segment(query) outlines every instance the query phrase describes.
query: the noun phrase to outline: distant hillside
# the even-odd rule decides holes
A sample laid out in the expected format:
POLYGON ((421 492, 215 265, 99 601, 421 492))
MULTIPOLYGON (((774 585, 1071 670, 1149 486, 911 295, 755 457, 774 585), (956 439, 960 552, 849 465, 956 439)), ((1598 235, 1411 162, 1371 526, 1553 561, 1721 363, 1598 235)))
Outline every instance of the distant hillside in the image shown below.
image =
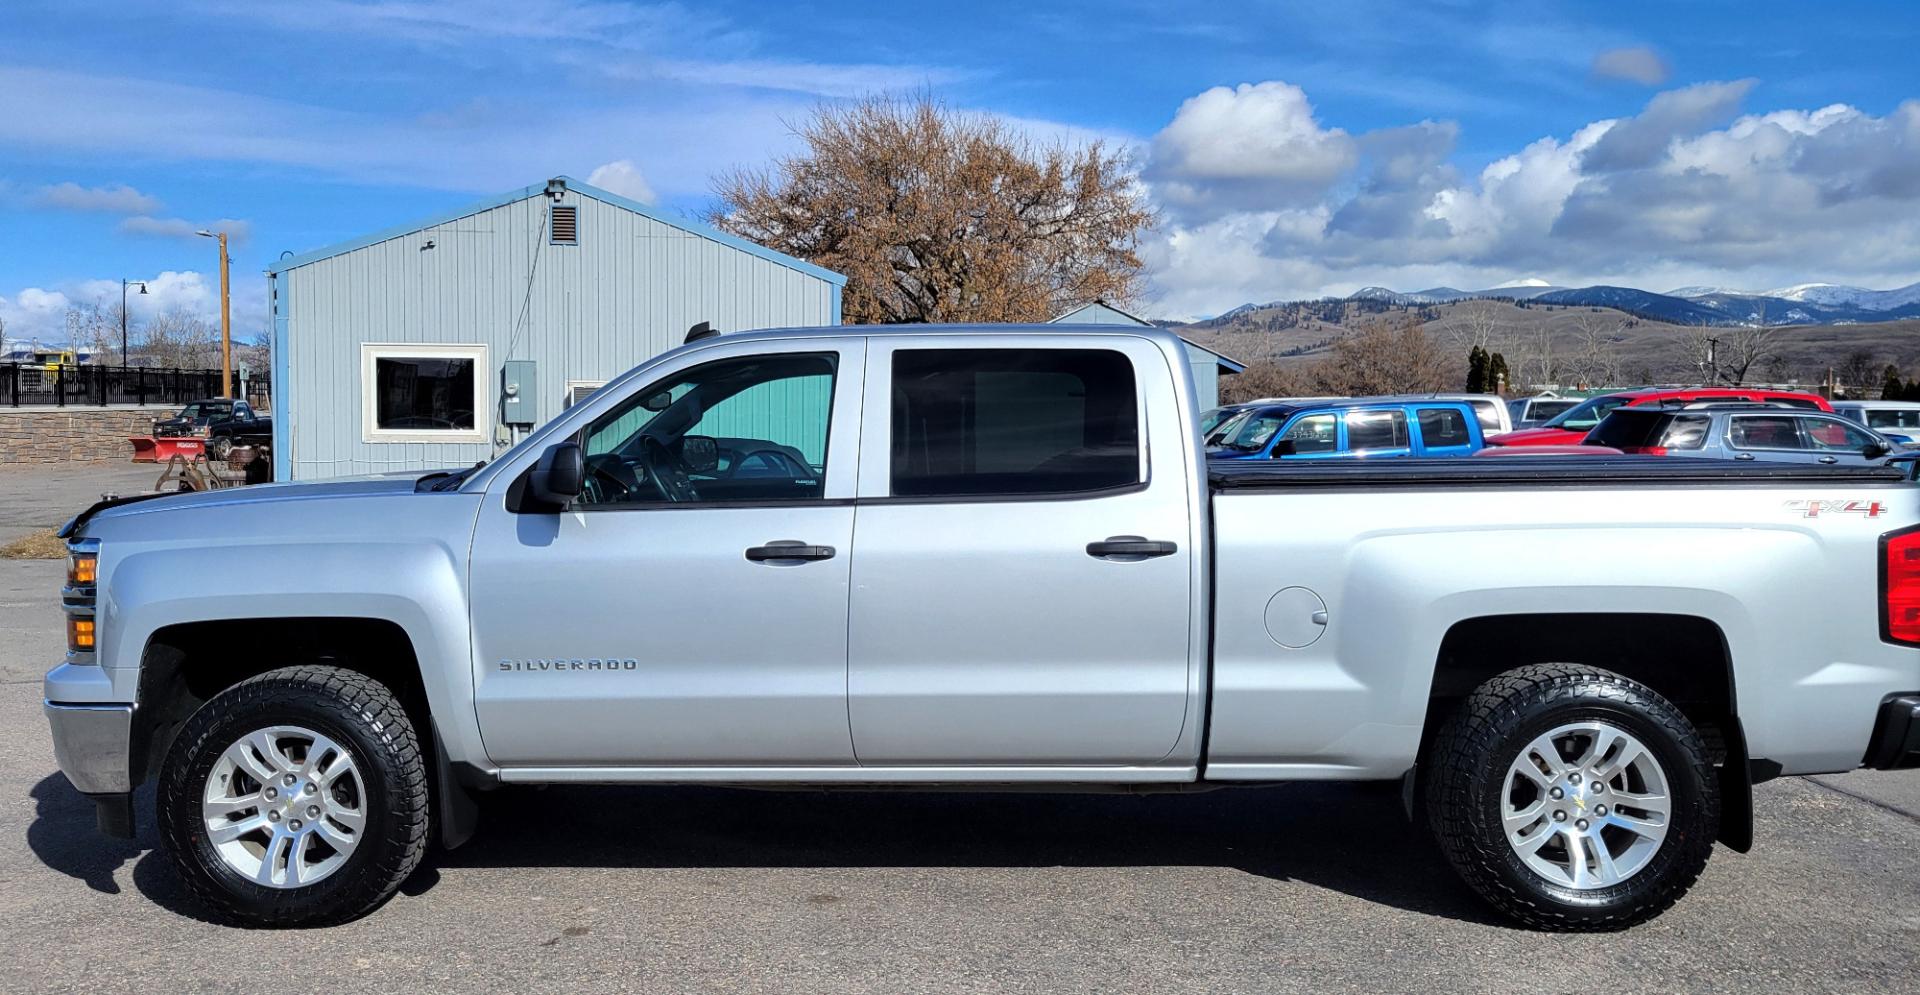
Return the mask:
MULTIPOLYGON (((1245 363, 1264 360, 1286 364, 1322 358, 1334 340, 1365 321, 1411 317, 1422 322, 1430 334, 1464 352, 1475 337, 1485 337, 1515 360, 1528 353, 1571 360, 1594 347, 1610 352, 1623 382, 1681 381, 1697 377, 1698 367, 1689 350, 1689 335, 1720 334, 1695 323, 1650 320, 1623 307, 1575 306, 1548 302, 1563 291, 1550 290, 1531 300, 1466 299, 1440 303, 1393 303, 1363 297, 1250 306, 1216 319, 1172 327, 1182 335, 1245 363)), ((1865 366, 1876 376, 1889 361, 1909 376, 1920 371, 1920 319, 1909 318, 1863 323, 1796 324, 1771 330, 1770 356, 1748 377, 1818 383, 1828 367, 1865 366)), ((1636 296, 1620 297, 1620 305, 1644 303, 1636 296)))

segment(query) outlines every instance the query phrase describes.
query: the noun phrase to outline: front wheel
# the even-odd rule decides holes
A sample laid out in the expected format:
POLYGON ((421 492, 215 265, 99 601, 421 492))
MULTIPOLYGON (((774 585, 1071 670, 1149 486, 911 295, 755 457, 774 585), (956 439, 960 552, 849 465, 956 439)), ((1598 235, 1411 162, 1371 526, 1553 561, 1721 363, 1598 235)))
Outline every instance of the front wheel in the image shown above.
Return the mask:
POLYGON ((343 922, 363 915, 391 896, 423 858, 429 819, 426 773, 417 733, 391 690, 370 677, 337 667, 299 666, 261 674, 216 695, 190 718, 164 760, 158 792, 158 822, 165 849, 190 891, 219 919, 243 926, 309 926, 343 922))
POLYGON ((1427 756, 1431 777, 1426 794, 1429 824, 1450 861, 1467 883, 1501 911, 1533 928, 1576 931, 1618 930, 1654 918, 1684 894, 1703 870, 1718 829, 1719 803, 1711 759, 1695 728, 1673 704, 1643 685, 1606 671, 1564 663, 1527 666, 1499 675, 1476 689, 1436 737, 1427 756))

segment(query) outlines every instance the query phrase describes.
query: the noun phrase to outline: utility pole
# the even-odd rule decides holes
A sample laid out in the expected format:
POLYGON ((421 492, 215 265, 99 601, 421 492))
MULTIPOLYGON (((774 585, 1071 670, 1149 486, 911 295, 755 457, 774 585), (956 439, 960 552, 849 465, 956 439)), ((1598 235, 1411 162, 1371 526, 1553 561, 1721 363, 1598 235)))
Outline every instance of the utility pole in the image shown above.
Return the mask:
POLYGON ((221 291, 221 316, 222 372, 221 397, 232 398, 231 326, 230 317, 229 264, 227 233, 223 231, 218 233, 202 230, 195 233, 201 236, 218 238, 219 248, 219 264, 221 291))
POLYGON ((1707 360, 1708 372, 1707 381, 1708 385, 1718 384, 1716 353, 1718 342, 1718 338, 1710 338, 1706 340, 1708 345, 1707 360))
POLYGON ((144 281, 132 281, 122 278, 122 306, 120 318, 122 337, 122 365, 123 369, 128 366, 128 296, 127 291, 130 283, 139 285, 141 295, 147 295, 149 291, 147 285, 144 281))

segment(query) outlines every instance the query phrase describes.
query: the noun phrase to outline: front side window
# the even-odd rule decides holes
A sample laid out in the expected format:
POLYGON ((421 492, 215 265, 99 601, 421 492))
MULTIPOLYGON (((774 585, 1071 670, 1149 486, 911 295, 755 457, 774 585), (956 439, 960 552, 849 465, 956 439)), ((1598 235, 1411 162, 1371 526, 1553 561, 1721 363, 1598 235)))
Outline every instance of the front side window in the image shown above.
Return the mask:
POLYGON ((1292 453, 1297 454, 1326 453, 1334 452, 1338 449, 1337 416, 1329 413, 1302 416, 1287 428, 1283 441, 1293 442, 1292 453))
POLYGON ((961 497, 1088 492, 1135 484, 1142 480, 1138 405, 1132 364, 1122 352, 1094 349, 902 349, 893 354, 891 410, 890 494, 905 497, 961 497))
POLYGON ((1346 415, 1349 450, 1355 451, 1404 449, 1409 447, 1408 427, 1405 412, 1399 409, 1353 410, 1346 415))
POLYGON ((1825 451, 1859 452, 1869 445, 1879 443, 1878 438, 1837 418, 1809 418, 1802 421, 1810 448, 1825 451))
POLYGON ((1542 427, 1578 431, 1589 431, 1614 409, 1625 405, 1632 399, 1620 396, 1604 396, 1590 399, 1580 403, 1547 421, 1542 427))
POLYGON ((485 442, 487 383, 485 346, 393 346, 371 345, 363 347, 364 436, 369 442, 414 441, 485 442))
POLYGON ((1805 448, 1797 428, 1796 419, 1790 415, 1742 415, 1731 418, 1728 436, 1730 444, 1741 449, 1797 450, 1805 448))
POLYGON ((754 356, 706 363, 645 387, 582 432, 587 476, 579 506, 808 501, 823 498, 837 356, 829 353, 754 356))
POLYGON ((1423 446, 1430 448, 1466 446, 1473 444, 1472 434, 1462 413, 1452 408, 1423 408, 1418 410, 1416 416, 1420 429, 1423 446))

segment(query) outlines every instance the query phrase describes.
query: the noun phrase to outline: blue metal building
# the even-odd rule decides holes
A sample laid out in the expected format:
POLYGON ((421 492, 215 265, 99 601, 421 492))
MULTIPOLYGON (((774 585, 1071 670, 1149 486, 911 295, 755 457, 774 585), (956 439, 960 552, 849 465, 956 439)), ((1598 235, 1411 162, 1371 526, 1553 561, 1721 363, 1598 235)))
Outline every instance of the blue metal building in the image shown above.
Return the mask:
MULTIPOLYGON (((1196 402, 1202 410, 1218 406, 1219 376, 1242 372, 1246 368, 1243 364, 1189 340, 1183 339, 1194 381, 1196 402)), ((1051 323, 1074 324, 1110 324, 1152 326, 1152 322, 1132 314, 1103 300, 1097 299, 1051 319, 1051 323)))
MULTIPOLYGON (((843 276, 564 176, 432 218, 303 254, 283 256, 269 272, 273 326, 275 479, 301 479, 461 465, 481 460, 607 380, 675 345, 700 321, 720 331, 840 323, 843 276)), ((769 405, 813 403, 800 398, 768 398, 769 405)))

